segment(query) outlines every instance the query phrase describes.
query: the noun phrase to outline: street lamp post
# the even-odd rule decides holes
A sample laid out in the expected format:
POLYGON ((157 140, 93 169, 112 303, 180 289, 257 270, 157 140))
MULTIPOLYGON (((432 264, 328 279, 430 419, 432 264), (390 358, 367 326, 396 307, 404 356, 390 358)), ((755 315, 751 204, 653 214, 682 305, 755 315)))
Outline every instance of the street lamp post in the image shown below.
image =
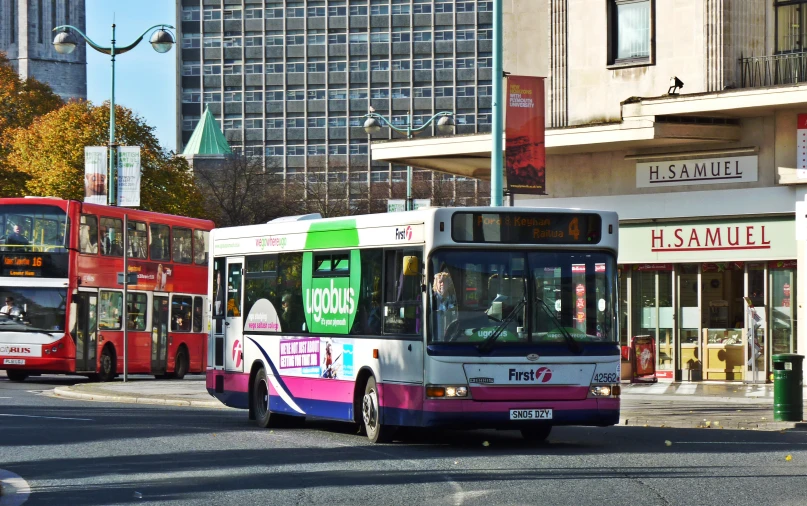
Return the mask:
MULTIPOLYGON (((370 135, 379 132, 382 127, 382 122, 387 124, 391 129, 399 133, 407 135, 407 139, 412 139, 414 135, 426 129, 436 120, 438 133, 447 135, 453 133, 454 127, 454 122, 452 117, 454 113, 450 112, 438 112, 430 118, 421 126, 413 128, 411 112, 407 112, 407 123, 402 127, 394 126, 390 120, 383 116, 374 112, 370 112, 363 117, 367 118, 363 126, 364 130, 370 135)), ((407 165, 407 185, 406 210, 413 210, 413 205, 411 192, 412 190, 412 167, 407 165)))
POLYGON ((504 74, 502 61, 503 55, 503 28, 502 13, 504 0, 493 0, 492 51, 492 126, 491 131, 492 135, 491 158, 491 206, 503 206, 503 155, 504 151, 503 144, 504 128, 503 121, 502 102, 504 98, 503 85, 504 74))
POLYGON ((116 205, 116 193, 117 187, 116 183, 117 173, 115 161, 115 149, 117 145, 115 141, 115 66, 116 56, 127 52, 137 46, 150 31, 155 30, 150 39, 151 46, 159 53, 169 52, 175 41, 173 35, 166 29, 174 29, 172 25, 164 24, 154 25, 143 32, 133 43, 123 47, 116 47, 115 31, 117 26, 112 23, 112 34, 111 45, 107 47, 100 46, 94 42, 78 28, 70 25, 63 25, 55 27, 53 31, 58 32, 55 36, 52 43, 56 51, 62 54, 71 54, 77 46, 78 42, 76 38, 70 30, 77 32, 87 43, 91 47, 97 51, 111 56, 111 67, 112 71, 109 136, 109 169, 107 181, 108 189, 107 193, 108 199, 108 205, 116 205))

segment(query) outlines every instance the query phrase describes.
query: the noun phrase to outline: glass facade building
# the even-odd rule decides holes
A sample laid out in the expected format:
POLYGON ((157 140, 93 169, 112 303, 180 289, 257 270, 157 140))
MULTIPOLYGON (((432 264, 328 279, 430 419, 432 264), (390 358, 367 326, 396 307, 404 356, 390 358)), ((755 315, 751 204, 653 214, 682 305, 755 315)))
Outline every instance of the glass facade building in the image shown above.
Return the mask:
MULTIPOLYGON (((349 183, 351 193, 377 195, 379 199, 405 197, 406 167, 371 161, 369 136, 362 127, 365 114, 372 109, 398 126, 405 126, 409 112, 414 126, 419 126, 440 110, 454 112, 457 135, 491 131, 491 1, 391 0, 349 0, 297 2, 241 0, 181 0, 177 3, 178 31, 178 151, 184 147, 207 105, 214 114, 234 151, 265 158, 267 170, 282 171, 287 178, 349 183)), ((490 201, 487 183, 415 170, 414 184, 424 184, 451 196, 441 204, 463 205, 490 201)), ((371 140, 401 138, 386 127, 371 140)), ((434 126, 420 136, 436 135, 434 126)))

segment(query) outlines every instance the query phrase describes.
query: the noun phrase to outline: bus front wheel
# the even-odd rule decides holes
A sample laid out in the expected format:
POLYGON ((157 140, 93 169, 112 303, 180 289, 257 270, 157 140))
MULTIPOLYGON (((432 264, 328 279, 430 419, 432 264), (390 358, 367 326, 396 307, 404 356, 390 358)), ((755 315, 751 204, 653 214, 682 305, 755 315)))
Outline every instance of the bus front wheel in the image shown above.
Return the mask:
POLYGON ((388 425, 383 425, 380 420, 380 410, 378 390, 377 384, 374 377, 370 376, 367 381, 365 388, 365 393, 362 399, 362 404, 361 409, 363 425, 369 440, 374 443, 382 443, 391 441, 396 428, 388 425))
POLYGON ((15 370, 7 370, 6 373, 9 380, 15 382, 21 382, 25 380, 29 375, 23 371, 15 370))
POLYGON ((538 443, 543 442, 547 439, 550 434, 552 429, 552 425, 542 425, 526 428, 521 429, 521 433, 523 438, 529 442, 534 443, 538 443))

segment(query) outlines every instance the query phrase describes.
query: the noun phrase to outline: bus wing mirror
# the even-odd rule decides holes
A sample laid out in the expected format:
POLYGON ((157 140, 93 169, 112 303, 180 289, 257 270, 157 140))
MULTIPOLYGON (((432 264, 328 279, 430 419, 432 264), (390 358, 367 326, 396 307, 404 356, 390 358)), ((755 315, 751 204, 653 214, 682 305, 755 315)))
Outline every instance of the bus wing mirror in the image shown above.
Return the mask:
POLYGON ((419 276, 419 262, 417 256, 404 256, 403 259, 403 265, 402 270, 404 276, 419 276))

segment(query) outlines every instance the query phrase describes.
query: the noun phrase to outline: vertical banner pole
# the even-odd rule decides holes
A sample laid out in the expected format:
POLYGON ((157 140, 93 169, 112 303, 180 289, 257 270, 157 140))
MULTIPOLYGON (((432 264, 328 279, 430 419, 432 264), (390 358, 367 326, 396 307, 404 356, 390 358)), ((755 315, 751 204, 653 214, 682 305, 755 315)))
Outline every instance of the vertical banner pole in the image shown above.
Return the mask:
POLYGON ((123 241, 124 245, 123 258, 123 309, 122 313, 123 317, 122 321, 123 333, 123 381, 127 382, 128 360, 128 312, 127 308, 128 296, 128 215, 124 213, 124 220, 123 241))
POLYGON ((490 206, 499 207, 503 205, 503 157, 504 153, 503 144, 504 129, 503 122, 502 102, 504 98, 503 87, 503 37, 502 33, 503 25, 502 18, 503 0, 493 0, 492 53, 492 124, 491 169, 491 193, 490 206))

